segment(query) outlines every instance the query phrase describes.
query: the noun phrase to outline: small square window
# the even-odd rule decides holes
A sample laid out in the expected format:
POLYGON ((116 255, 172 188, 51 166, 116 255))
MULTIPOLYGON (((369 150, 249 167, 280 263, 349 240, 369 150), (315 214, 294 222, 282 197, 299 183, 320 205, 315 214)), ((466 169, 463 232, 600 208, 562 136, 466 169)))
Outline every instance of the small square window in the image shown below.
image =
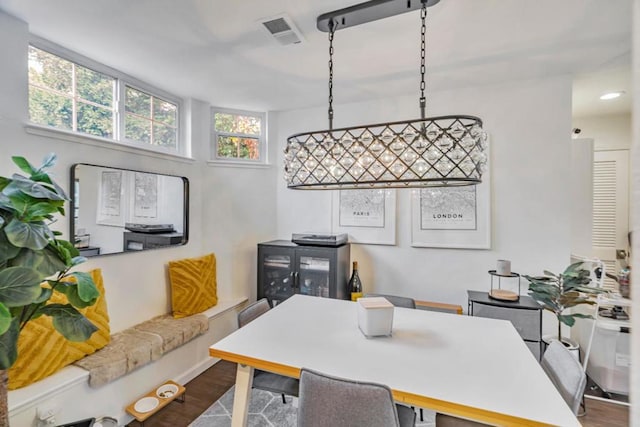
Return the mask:
POLYGON ((265 113, 213 109, 212 160, 265 163, 266 152, 265 133, 265 113))

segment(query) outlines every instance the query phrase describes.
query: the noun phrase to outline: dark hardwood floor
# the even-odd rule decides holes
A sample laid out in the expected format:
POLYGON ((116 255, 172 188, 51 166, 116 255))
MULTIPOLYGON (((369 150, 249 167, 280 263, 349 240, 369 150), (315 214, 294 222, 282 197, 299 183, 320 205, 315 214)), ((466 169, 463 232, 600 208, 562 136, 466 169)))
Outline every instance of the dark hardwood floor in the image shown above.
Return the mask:
MULTIPOLYGON (((236 364, 224 361, 220 361, 212 367, 186 385, 187 391, 186 401, 182 404, 173 402, 145 422, 145 427, 185 427, 202 413, 234 384, 235 380, 236 364)), ((584 427, 629 427, 629 412, 628 407, 612 403, 604 402, 587 398, 586 400, 587 414, 579 418, 584 427)), ((139 425, 135 420, 128 425, 134 427, 139 425)))

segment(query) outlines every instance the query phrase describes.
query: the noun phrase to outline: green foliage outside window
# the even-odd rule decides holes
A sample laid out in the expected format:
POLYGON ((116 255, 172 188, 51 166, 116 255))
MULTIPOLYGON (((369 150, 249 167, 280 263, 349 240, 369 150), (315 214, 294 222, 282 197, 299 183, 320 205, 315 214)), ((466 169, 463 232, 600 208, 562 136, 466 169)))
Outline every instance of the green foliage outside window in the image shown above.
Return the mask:
MULTIPOLYGON (((107 138, 116 139, 116 89, 118 81, 114 78, 82 66, 30 45, 28 53, 29 65, 28 69, 29 83, 29 112, 31 122, 60 129, 80 132, 107 138)), ((130 87, 126 86, 123 112, 124 138, 129 140, 177 150, 178 118, 178 108, 176 104, 130 87)))
POLYGON ((68 130, 72 130, 108 138, 113 138, 114 132, 114 97, 115 79, 71 62, 34 47, 29 46, 29 104, 30 120, 35 123, 68 130))
POLYGON ((260 160, 260 139, 262 128, 262 119, 258 116, 216 112, 214 116, 217 139, 217 156, 223 158, 229 158, 253 160, 260 160))
POLYGON ((127 86, 125 97, 125 138, 132 140, 142 142, 154 145, 172 148, 176 148, 177 144, 177 106, 169 102, 159 98, 127 86))

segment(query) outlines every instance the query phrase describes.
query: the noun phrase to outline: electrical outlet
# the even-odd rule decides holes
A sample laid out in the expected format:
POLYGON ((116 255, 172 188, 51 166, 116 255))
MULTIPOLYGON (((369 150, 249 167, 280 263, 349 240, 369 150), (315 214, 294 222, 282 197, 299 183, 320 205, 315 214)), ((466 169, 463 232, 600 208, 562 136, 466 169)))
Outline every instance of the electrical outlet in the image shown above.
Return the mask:
POLYGON ((38 420, 47 421, 56 416, 60 410, 59 406, 53 402, 48 402, 44 404, 37 407, 36 412, 38 420))

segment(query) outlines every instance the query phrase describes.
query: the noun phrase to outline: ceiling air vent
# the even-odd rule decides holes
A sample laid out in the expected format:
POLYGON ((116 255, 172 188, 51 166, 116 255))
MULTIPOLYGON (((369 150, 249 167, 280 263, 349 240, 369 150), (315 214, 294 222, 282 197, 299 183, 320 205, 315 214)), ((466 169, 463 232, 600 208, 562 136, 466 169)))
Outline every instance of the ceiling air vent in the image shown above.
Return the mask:
POLYGON ((288 45, 302 43, 303 38, 300 32, 293 23, 291 19, 286 15, 280 15, 278 16, 264 19, 260 21, 261 25, 271 36, 274 39, 281 45, 288 45))

